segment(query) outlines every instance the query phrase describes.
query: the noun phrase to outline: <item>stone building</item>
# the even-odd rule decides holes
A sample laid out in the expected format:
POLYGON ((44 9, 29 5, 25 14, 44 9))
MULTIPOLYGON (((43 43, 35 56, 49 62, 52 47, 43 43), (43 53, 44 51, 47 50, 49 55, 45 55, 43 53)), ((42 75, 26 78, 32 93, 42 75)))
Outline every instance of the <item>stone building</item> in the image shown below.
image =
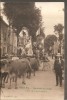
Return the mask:
POLYGON ((8 36, 8 24, 4 21, 2 17, 0 17, 0 24, 1 22, 0 27, 1 31, 0 32, 0 50, 1 56, 5 55, 7 52, 7 48, 8 40, 7 42, 8 36))
POLYGON ((1 27, 0 30, 1 28, 0 35, 0 52, 1 54, 0 55, 3 56, 6 54, 12 55, 13 54, 17 54, 17 36, 13 28, 11 27, 9 27, 9 26, 2 17, 0 17, 0 21, 1 25, 0 26, 1 27))
POLYGON ((8 40, 8 44, 7 51, 8 49, 8 54, 15 55, 17 55, 17 37, 16 33, 13 28, 12 25, 9 30, 8 40))
MULTIPOLYGON (((58 40, 56 41, 58 42, 54 42, 53 49, 53 53, 55 54, 60 53, 59 51, 60 47, 60 44, 58 40)), ((64 53, 64 40, 61 41, 61 54, 63 55, 64 53)))
POLYGON ((53 53, 56 54, 58 53, 59 46, 59 42, 57 41, 58 42, 54 42, 53 49, 53 53))

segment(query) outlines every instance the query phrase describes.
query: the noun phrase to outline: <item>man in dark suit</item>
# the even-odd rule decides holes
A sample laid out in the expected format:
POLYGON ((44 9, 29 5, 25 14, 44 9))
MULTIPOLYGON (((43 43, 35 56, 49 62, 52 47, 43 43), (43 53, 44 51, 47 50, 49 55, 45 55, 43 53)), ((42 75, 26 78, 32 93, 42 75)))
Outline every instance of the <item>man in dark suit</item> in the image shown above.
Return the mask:
POLYGON ((60 82, 60 88, 62 85, 62 72, 61 63, 59 62, 59 58, 55 57, 57 58, 55 58, 54 67, 56 78, 56 85, 57 87, 60 82))

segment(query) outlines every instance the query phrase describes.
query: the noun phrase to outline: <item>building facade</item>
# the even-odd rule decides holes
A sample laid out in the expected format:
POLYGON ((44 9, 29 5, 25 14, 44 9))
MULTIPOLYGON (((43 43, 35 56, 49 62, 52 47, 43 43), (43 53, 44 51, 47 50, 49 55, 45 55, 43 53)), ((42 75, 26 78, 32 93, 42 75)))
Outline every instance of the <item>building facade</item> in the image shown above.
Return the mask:
POLYGON ((0 28, 1 26, 0 30, 1 28, 0 35, 0 42, 1 46, 0 44, 0 50, 1 56, 5 55, 7 52, 7 48, 8 40, 7 42, 8 36, 8 26, 5 21, 4 21, 2 17, 0 17, 0 24, 1 22, 0 26, 1 24, 0 28))
POLYGON ((12 25, 9 30, 8 41, 8 45, 7 49, 9 56, 10 54, 13 55, 17 55, 17 37, 16 33, 12 27, 12 25))
POLYGON ((5 55, 6 54, 10 55, 15 54, 16 56, 17 52, 17 36, 13 28, 12 27, 8 27, 10 26, 4 21, 2 17, 0 17, 0 21, 1 25, 0 28, 1 26, 0 37, 0 53, 1 57, 5 55))

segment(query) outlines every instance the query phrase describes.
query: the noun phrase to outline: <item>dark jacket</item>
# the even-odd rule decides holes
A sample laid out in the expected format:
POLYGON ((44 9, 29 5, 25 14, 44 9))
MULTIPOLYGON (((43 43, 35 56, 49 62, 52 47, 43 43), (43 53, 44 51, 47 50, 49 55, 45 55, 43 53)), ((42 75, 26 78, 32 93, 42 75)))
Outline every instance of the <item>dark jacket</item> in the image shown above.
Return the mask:
POLYGON ((54 68, 55 72, 59 74, 62 73, 61 62, 60 64, 58 60, 55 60, 54 64, 54 68))
POLYGON ((62 58, 61 63, 62 70, 64 70, 64 60, 62 58))

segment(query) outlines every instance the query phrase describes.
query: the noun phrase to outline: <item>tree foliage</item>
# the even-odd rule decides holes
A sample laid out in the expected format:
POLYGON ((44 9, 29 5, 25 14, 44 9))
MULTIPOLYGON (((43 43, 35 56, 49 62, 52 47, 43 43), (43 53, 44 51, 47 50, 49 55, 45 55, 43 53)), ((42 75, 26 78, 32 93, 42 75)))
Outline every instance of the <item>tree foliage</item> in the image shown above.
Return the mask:
POLYGON ((55 34, 58 34, 58 38, 60 43, 59 47, 59 51, 61 54, 61 42, 63 39, 63 30, 64 26, 62 24, 58 24, 54 26, 54 30, 55 34))
POLYGON ((21 31, 22 27, 27 27, 29 29, 29 33, 33 38, 34 39, 35 39, 35 35, 37 30, 38 29, 42 19, 40 10, 39 9, 35 7, 35 3, 33 2, 26 2, 28 3, 24 2, 26 3, 22 2, 24 3, 19 2, 21 3, 17 2, 19 3, 15 2, 11 2, 13 3, 6 2, 4 5, 4 12, 7 17, 11 22, 12 26, 16 28, 17 29, 17 33, 19 33, 21 31))
POLYGON ((61 24, 57 24, 59 25, 55 25, 54 28, 54 32, 58 32, 56 33, 58 34, 62 33, 64 26, 61 24))
POLYGON ((63 34, 59 34, 59 40, 62 41, 63 39, 63 34))
POLYGON ((54 26, 54 30, 55 34, 58 34, 59 40, 60 41, 62 41, 63 37, 63 32, 62 34, 64 26, 61 24, 59 24, 54 26))
POLYGON ((44 46, 46 50, 50 50, 48 49, 53 46, 55 41, 57 41, 57 37, 54 35, 47 35, 47 37, 45 39, 44 46))

